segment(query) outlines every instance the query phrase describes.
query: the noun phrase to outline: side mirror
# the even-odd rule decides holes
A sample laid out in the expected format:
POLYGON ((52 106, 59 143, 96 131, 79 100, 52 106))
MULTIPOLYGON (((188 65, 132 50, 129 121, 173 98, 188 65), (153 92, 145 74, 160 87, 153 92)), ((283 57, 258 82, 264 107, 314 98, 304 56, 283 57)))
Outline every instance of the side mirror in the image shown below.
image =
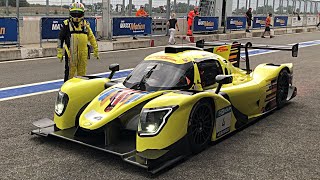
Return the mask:
POLYGON ((109 69, 111 72, 108 78, 111 79, 112 79, 112 78, 117 70, 118 72, 119 70, 119 64, 111 64, 110 66, 109 64, 109 69))
POLYGON ((215 93, 217 94, 219 93, 221 88, 223 84, 228 84, 232 83, 233 79, 232 75, 217 75, 215 79, 218 84, 218 88, 217 86, 216 91, 215 93))

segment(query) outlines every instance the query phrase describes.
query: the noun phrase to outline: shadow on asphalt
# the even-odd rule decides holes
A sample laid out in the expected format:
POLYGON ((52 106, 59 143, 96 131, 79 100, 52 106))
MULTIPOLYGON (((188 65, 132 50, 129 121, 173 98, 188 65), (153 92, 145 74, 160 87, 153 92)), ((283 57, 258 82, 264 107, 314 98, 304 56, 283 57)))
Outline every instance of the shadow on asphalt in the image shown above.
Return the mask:
MULTIPOLYGON (((87 147, 80 144, 57 138, 52 136, 44 137, 34 135, 29 139, 38 145, 42 145, 45 144, 53 149, 62 150, 67 150, 80 156, 84 156, 89 159, 91 158, 95 159, 99 159, 102 164, 110 164, 110 162, 115 163, 119 166, 121 170, 125 170, 128 173, 133 173, 144 177, 153 179, 158 178, 165 174, 172 169, 194 158, 201 153, 189 156, 170 166, 165 168, 159 172, 155 174, 153 174, 143 169, 125 162, 118 156, 87 147)), ((208 151, 211 147, 220 143, 238 133, 246 129, 251 126, 256 124, 260 122, 267 117, 278 111, 282 111, 290 107, 291 104, 294 104, 294 102, 288 102, 288 104, 280 110, 273 111, 254 120, 248 124, 237 130, 227 135, 220 139, 215 142, 210 143, 210 146, 200 153, 208 151)))

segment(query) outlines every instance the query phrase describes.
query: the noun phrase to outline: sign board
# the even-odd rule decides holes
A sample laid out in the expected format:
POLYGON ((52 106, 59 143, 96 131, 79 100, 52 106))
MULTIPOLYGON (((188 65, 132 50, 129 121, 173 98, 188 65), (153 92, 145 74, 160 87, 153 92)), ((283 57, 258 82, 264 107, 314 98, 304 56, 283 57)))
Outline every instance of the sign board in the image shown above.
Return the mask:
POLYGON ((245 29, 246 27, 246 17, 227 17, 227 29, 245 29))
POLYGON ((309 26, 313 25, 317 25, 317 17, 315 16, 311 16, 307 17, 307 25, 309 26))
POLYGON ((196 32, 201 32, 216 31, 218 30, 219 20, 219 18, 217 17, 200 17, 196 16, 194 19, 193 27, 193 31, 196 32))
MULTIPOLYGON (((41 20, 41 35, 42 39, 58 39, 58 36, 62 26, 63 26, 63 21, 69 18, 61 18, 63 17, 57 18, 47 17, 43 17, 41 20)), ((85 18, 90 24, 91 29, 96 36, 96 19, 94 18, 85 18)))
POLYGON ((253 26, 251 27, 256 28, 264 28, 265 26, 266 18, 268 17, 265 16, 263 17, 253 17, 253 26))
POLYGON ((146 35, 151 34, 151 30, 152 18, 150 17, 116 17, 114 18, 113 19, 113 23, 112 28, 113 32, 113 36, 119 36, 138 35, 146 35))
POLYGON ((275 16, 274 19, 274 27, 286 27, 287 25, 288 20, 288 16, 275 16))
POLYGON ((18 39, 18 22, 17 18, 0 18, 0 42, 13 42, 17 43, 18 39))
POLYGON ((292 26, 303 26, 303 17, 299 17, 301 18, 299 22, 298 17, 292 17, 292 26))

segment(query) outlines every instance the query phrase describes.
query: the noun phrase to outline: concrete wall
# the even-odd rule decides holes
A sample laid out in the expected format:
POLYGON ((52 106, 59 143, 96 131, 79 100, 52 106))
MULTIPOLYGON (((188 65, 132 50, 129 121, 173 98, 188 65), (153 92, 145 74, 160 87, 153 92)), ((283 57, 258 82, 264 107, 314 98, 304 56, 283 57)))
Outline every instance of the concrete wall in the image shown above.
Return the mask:
MULTIPOLYGON (((40 18, 42 17, 23 17, 22 23, 21 21, 20 24, 20 39, 21 45, 32 44, 39 44, 40 40, 40 18)), ((187 23, 186 18, 178 18, 178 24, 180 28, 180 29, 179 33, 177 30, 176 34, 179 35, 185 35, 186 33, 187 27, 187 23)), ((102 19, 101 17, 97 17, 97 29, 98 37, 102 35, 102 30, 103 28, 102 23, 102 19)), ((316 17, 314 16, 301 17, 303 18, 303 26, 306 26, 308 17, 316 17)), ((292 18, 293 17, 289 16, 288 21, 288 26, 292 26, 292 18)), ((227 15, 230 16, 231 11, 228 10, 228 7, 227 9, 227 15)), ((222 12, 217 10, 216 13, 220 13, 222 12)), ((317 22, 319 22, 319 18, 317 16, 317 22)), ((219 6, 218 2, 216 5, 219 6)), ((113 23, 110 23, 110 27, 111 25, 113 23)), ((221 19, 218 21, 221 22, 221 19)), ((220 27, 220 22, 219 25, 220 27)))
POLYGON ((21 26, 19 31, 20 35, 20 41, 22 45, 27 44, 38 44, 40 41, 40 17, 23 17, 23 19, 20 23, 21 26))

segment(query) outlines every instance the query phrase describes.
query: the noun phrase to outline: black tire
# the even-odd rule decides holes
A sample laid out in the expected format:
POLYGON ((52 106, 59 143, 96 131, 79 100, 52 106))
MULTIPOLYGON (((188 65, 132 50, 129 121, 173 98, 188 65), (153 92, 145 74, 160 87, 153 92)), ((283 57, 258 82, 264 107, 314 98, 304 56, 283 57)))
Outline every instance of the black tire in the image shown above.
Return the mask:
POLYGON ((290 78, 288 70, 284 69, 283 68, 279 74, 277 81, 277 91, 276 98, 277 108, 279 109, 283 107, 287 102, 287 100, 289 89, 289 80, 290 78))
POLYGON ((206 148, 211 140, 213 129, 213 121, 214 117, 212 105, 213 104, 206 100, 201 100, 195 104, 192 110, 189 118, 188 127, 188 139, 190 147, 191 152, 195 154, 196 154, 200 152, 206 148))
POLYGON ((79 120, 81 115, 85 109, 89 104, 90 102, 86 104, 79 110, 79 111, 76 116, 75 121, 75 127, 78 127, 79 125, 79 120))

